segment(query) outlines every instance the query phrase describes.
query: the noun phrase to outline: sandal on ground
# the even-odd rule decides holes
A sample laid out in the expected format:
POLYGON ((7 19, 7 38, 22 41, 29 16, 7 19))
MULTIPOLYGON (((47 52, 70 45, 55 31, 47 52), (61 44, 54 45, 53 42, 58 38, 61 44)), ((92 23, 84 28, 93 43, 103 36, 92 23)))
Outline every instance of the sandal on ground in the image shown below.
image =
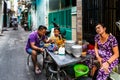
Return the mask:
POLYGON ((41 72, 42 71, 38 68, 35 69, 35 74, 40 74, 41 72))

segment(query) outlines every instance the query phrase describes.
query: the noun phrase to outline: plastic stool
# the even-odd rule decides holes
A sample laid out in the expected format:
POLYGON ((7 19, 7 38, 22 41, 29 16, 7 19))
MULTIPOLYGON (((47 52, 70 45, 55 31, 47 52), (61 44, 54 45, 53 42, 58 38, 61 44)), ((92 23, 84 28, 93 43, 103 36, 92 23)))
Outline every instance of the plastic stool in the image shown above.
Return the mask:
MULTIPOLYGON (((38 56, 41 55, 43 59, 42 64, 39 63, 41 61, 38 60, 39 66, 39 68, 41 64, 42 67, 41 68, 43 69, 44 60, 44 56, 43 53, 38 53, 38 56)), ((27 57, 27 66, 30 67, 31 56, 30 53, 27 57)))

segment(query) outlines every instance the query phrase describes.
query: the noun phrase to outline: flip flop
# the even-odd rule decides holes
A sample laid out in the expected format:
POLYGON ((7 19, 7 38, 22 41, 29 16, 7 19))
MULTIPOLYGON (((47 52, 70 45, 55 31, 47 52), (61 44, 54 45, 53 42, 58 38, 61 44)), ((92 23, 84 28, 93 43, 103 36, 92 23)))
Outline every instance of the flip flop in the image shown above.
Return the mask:
POLYGON ((35 68, 35 73, 38 74, 42 73, 41 72, 41 71, 38 67, 36 70, 35 68))

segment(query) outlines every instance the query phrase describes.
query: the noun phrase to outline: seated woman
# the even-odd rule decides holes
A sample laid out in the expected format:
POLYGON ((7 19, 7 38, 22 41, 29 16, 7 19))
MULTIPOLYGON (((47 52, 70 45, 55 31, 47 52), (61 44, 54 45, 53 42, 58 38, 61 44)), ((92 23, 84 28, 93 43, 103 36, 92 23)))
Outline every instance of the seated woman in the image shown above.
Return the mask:
POLYGON ((96 32, 98 33, 95 37, 95 49, 90 52, 87 53, 89 53, 96 57, 96 58, 98 61, 100 66, 99 67, 96 79, 94 80, 106 80, 113 68, 117 65, 118 65, 119 50, 118 49, 118 43, 116 39, 113 35, 109 34, 106 32, 106 28, 103 24, 99 23, 96 25, 96 32))
POLYGON ((55 43, 59 48, 63 43, 64 45, 64 40, 61 35, 60 32, 59 28, 54 28, 54 34, 50 36, 50 41, 51 39, 52 43, 55 43))

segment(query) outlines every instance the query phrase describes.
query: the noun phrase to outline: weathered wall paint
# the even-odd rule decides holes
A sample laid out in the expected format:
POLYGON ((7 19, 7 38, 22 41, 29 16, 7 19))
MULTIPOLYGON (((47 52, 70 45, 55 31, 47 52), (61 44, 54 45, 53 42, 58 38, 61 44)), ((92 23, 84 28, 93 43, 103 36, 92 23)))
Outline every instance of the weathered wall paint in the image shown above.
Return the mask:
POLYGON ((2 31, 3 19, 3 4, 1 3, 4 3, 0 0, 0 35, 2 31))
POLYGON ((81 44, 82 38, 82 0, 77 0, 77 40, 79 44, 81 44))
POLYGON ((37 26, 42 25, 46 25, 46 13, 47 15, 46 6, 46 0, 36 0, 37 9, 36 12, 37 17, 36 15, 37 21, 37 26))

